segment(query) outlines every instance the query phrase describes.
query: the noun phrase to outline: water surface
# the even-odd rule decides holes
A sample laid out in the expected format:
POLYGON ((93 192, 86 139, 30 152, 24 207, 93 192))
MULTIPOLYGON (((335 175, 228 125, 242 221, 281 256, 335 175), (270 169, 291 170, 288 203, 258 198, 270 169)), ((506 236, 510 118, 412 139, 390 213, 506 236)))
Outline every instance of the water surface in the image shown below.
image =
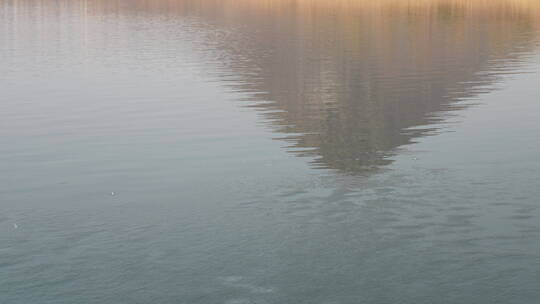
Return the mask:
POLYGON ((131 0, 97 1, 0 0, 0 217, 0 303, 480 303, 535 303, 540 296, 537 282, 540 274, 540 157, 540 90, 540 3, 526 0, 395 0, 375 1, 353 0, 131 0))

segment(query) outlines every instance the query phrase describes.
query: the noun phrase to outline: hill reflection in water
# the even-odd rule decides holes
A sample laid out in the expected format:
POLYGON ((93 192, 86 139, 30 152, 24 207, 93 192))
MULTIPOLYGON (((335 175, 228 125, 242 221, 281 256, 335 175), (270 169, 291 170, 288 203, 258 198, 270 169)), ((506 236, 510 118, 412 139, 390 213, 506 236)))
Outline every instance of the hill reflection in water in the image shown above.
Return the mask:
MULTIPOLYGON (((251 20, 252 24, 241 24, 243 40, 232 46, 228 38, 222 41, 224 48, 230 48, 236 56, 248 59, 231 61, 230 67, 245 84, 236 89, 254 92, 254 98, 267 101, 256 106, 268 112, 266 116, 289 143, 290 150, 300 155, 315 156, 315 166, 355 173, 374 169, 389 162, 388 156, 399 146, 413 142, 416 137, 424 135, 432 129, 428 126, 445 118, 447 111, 461 108, 459 101, 488 90, 500 74, 510 71, 522 54, 534 48, 534 37, 537 26, 531 9, 511 2, 504 3, 483 2, 485 6, 474 6, 470 1, 448 2, 404 1, 370 6, 350 1, 331 5, 326 1, 278 1, 282 6, 276 5, 261 9, 263 13, 255 8, 234 10, 222 16, 229 22, 251 20), (411 127, 424 126, 413 131, 411 127)), ((205 15, 202 7, 198 14, 205 15)))
POLYGON ((140 1, 97 3, 88 11, 98 14, 114 13, 157 14, 198 18, 204 24, 199 31, 206 49, 212 51, 223 69, 223 77, 234 80, 233 90, 249 93, 249 106, 261 109, 264 118, 288 145, 288 150, 298 155, 311 156, 316 167, 336 169, 350 173, 360 173, 375 169, 390 162, 389 158, 397 148, 433 131, 433 124, 441 121, 453 110, 465 107, 461 101, 492 89, 500 75, 510 72, 520 63, 520 58, 534 49, 540 25, 538 18, 539 6, 536 1, 473 1, 453 0, 367 1, 277 0, 255 1, 246 0, 204 1, 140 1))

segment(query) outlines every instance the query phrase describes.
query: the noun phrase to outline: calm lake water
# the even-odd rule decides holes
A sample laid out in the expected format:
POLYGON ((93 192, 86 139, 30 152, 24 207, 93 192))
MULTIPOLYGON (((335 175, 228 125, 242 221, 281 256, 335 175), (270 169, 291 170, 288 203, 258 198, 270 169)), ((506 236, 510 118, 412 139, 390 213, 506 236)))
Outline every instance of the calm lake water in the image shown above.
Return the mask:
POLYGON ((540 293, 540 2, 535 0, 91 0, 0 0, 0 303, 209 303, 237 304, 474 303, 539 303, 540 293))

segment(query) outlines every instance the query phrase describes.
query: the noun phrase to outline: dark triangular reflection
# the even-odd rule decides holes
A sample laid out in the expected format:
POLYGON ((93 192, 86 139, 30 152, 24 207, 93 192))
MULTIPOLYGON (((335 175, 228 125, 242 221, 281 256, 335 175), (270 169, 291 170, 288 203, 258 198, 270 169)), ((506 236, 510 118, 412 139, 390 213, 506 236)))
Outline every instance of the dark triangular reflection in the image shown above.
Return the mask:
POLYGON ((137 1, 133 10, 194 17, 202 23, 200 32, 213 54, 214 63, 222 66, 223 77, 232 79, 234 90, 247 93, 251 106, 260 110, 265 120, 279 134, 275 137, 288 143, 288 149, 295 154, 313 156, 315 167, 336 169, 355 174, 376 169, 390 162, 389 158, 397 148, 433 131, 434 126, 452 112, 465 106, 461 101, 492 90, 500 76, 513 71, 535 47, 539 26, 540 6, 536 0, 386 0, 378 1, 356 0, 236 0, 170 1, 137 1))
POLYGON ((258 106, 278 132, 284 134, 280 138, 289 142, 292 153, 314 156, 316 167, 330 168, 356 173, 372 170, 389 162, 388 158, 398 147, 432 131, 431 125, 440 121, 451 111, 465 106, 460 101, 490 90, 502 74, 514 70, 523 55, 534 48, 538 25, 536 11, 530 7, 532 2, 478 2, 474 5, 469 1, 389 1, 384 5, 370 5, 365 1, 338 1, 333 4, 328 1, 267 1, 269 7, 259 7, 248 1, 238 2, 247 5, 223 15, 224 22, 242 34, 231 35, 221 43, 239 60, 231 60, 227 65, 242 83, 237 89, 253 93, 253 98, 264 100, 258 106))

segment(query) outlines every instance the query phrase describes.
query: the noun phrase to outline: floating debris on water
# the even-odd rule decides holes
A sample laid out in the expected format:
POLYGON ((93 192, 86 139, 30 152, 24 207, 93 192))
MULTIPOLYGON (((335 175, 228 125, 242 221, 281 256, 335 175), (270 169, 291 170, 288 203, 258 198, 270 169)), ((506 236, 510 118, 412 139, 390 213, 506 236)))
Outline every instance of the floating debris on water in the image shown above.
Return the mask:
POLYGON ((17 227, 19 226, 15 223, 13 223, 14 230, 15 229, 19 228, 17 227))

